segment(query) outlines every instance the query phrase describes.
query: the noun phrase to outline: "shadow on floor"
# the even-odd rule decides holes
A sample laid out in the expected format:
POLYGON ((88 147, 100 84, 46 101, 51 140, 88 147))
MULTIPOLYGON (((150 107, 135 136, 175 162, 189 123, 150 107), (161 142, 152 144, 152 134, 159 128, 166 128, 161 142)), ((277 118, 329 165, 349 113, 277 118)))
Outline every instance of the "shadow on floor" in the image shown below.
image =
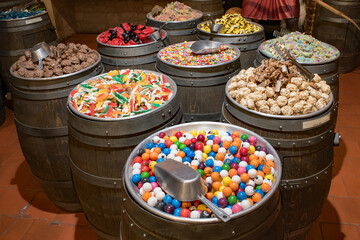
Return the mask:
MULTIPOLYGON (((343 164, 344 159, 346 155, 347 149, 346 145, 342 138, 341 137, 339 146, 334 146, 334 166, 332 176, 333 179, 338 174, 343 164)), ((340 134, 341 136, 341 132, 339 132, 340 134)))

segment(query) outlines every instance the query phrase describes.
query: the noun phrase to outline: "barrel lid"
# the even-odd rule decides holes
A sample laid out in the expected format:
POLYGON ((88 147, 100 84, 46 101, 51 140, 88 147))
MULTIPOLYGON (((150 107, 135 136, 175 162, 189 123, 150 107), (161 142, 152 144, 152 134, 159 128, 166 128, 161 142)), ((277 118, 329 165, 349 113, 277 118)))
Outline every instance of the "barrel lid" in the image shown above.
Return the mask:
POLYGON ((201 10, 193 9, 193 11, 195 11, 199 13, 201 15, 197 18, 196 18, 184 21, 164 21, 155 20, 152 16, 150 12, 146 14, 146 24, 149 26, 158 27, 162 26, 165 22, 168 23, 162 28, 165 29, 171 29, 173 30, 180 29, 195 28, 197 24, 201 22, 203 17, 203 12, 199 11, 201 10))
POLYGON ((59 76, 47 78, 27 78, 19 76, 14 74, 13 69, 12 71, 14 63, 10 68, 10 73, 14 78, 29 81, 50 81, 59 80, 71 77, 73 77, 87 71, 97 65, 100 65, 101 59, 101 58, 100 54, 96 51, 94 50, 98 56, 98 60, 92 65, 79 71, 73 73, 61 75, 59 76))
POLYGON ((125 164, 124 175, 124 180, 125 186, 129 193, 136 203, 146 210, 154 214, 163 218, 178 222, 191 223, 213 223, 222 222, 217 218, 205 218, 195 219, 180 217, 166 213, 148 205, 142 198, 136 185, 131 181, 132 167, 134 163, 134 159, 137 155, 138 150, 146 147, 146 144, 149 143, 154 136, 158 136, 159 132, 163 132, 168 135, 171 135, 178 131, 185 131, 189 132, 192 130, 204 130, 207 132, 216 129, 219 131, 231 132, 238 131, 240 135, 245 134, 255 136, 257 139, 257 143, 262 146, 267 147, 269 153, 273 155, 275 159, 274 162, 275 166, 274 167, 275 171, 274 178, 275 180, 271 191, 264 196, 260 202, 247 209, 234 214, 230 215, 230 219, 234 219, 245 216, 261 207, 264 203, 272 198, 276 193, 276 189, 279 189, 282 173, 282 169, 280 159, 274 148, 264 138, 253 132, 244 128, 229 124, 223 123, 209 122, 203 121, 205 122, 197 122, 181 124, 161 130, 151 135, 142 141, 130 154, 125 164))
POLYGON ((209 22, 211 21, 205 21, 200 23, 197 26, 197 30, 202 33, 212 36, 232 37, 241 37, 250 36, 254 35, 259 34, 263 35, 264 33, 264 27, 258 23, 252 22, 250 23, 256 26, 260 27, 260 30, 252 33, 240 34, 228 34, 214 33, 208 32, 202 29, 201 30, 201 25, 209 22))
POLYGON ((227 100, 231 102, 234 105, 244 110, 253 114, 258 115, 269 118, 276 119, 289 119, 287 120, 302 119, 311 118, 317 116, 318 116, 327 111, 333 104, 333 95, 331 91, 330 94, 330 100, 325 107, 315 112, 307 114, 299 115, 288 116, 284 115, 276 115, 268 114, 253 110, 247 108, 235 101, 229 94, 228 87, 231 82, 231 78, 227 83, 225 88, 225 92, 227 100))
MULTIPOLYGON (((167 47, 166 47, 159 51, 157 55, 157 60, 163 64, 171 66, 178 68, 189 69, 207 69, 211 68, 216 67, 227 65, 239 60, 240 56, 240 50, 236 47, 230 44, 226 43, 216 42, 216 43, 227 46, 233 50, 236 54, 236 57, 235 57, 229 61, 224 62, 222 63, 210 65, 195 66, 179 65, 171 63, 168 62, 161 59, 160 57, 160 53, 166 49, 167 47)), ((183 44, 181 43, 177 43, 169 46, 167 46, 170 47, 174 45, 183 44)), ((194 41, 190 42, 187 43, 193 43, 194 41)))
MULTIPOLYGON (((322 44, 329 48, 330 48, 339 53, 337 56, 326 61, 316 62, 305 62, 297 61, 301 64, 306 66, 315 65, 325 64, 334 62, 339 59, 340 55, 340 53, 338 49, 334 46, 330 44, 320 41, 321 43, 322 44)), ((272 39, 266 41, 261 43, 258 48, 259 52, 265 56, 269 58, 273 58, 277 60, 282 60, 279 58, 277 58, 273 56, 273 55, 266 51, 267 47, 266 45, 268 45, 272 39)))
MULTIPOLYGON (((93 117, 85 114, 78 111, 70 104, 71 98, 71 94, 69 94, 67 104, 68 107, 72 113, 82 118, 99 122, 113 122, 129 120, 137 118, 141 118, 146 115, 151 113, 155 113, 160 111, 164 108, 168 106, 172 100, 176 97, 177 93, 177 87, 175 83, 171 78, 164 74, 159 73, 154 71, 137 69, 130 69, 133 71, 142 71, 145 73, 151 73, 155 75, 160 77, 163 76, 163 81, 170 84, 170 85, 172 89, 172 96, 166 102, 155 109, 152 110, 138 115, 131 116, 119 118, 105 118, 93 117)), ((102 74, 91 78, 79 84, 83 84, 106 75, 108 74, 106 73, 102 74)), ((77 90, 77 85, 74 89, 72 90, 77 90)), ((119 71, 124 70, 123 68, 119 71)))

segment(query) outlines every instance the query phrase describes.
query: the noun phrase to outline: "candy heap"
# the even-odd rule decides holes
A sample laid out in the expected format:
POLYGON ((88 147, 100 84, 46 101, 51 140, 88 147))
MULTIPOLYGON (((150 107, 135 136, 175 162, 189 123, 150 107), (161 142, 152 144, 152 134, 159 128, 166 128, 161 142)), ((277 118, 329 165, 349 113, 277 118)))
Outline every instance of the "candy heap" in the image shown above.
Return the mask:
POLYGON ((324 108, 329 103, 331 87, 316 74, 312 81, 308 81, 300 73, 296 67, 289 61, 278 61, 274 59, 268 60, 263 60, 262 65, 257 68, 242 69, 239 74, 233 77, 228 87, 230 97, 246 108, 264 113, 275 115, 300 115, 312 113, 324 108))
MULTIPOLYGON (((261 28, 252 23, 248 21, 239 14, 227 14, 217 19, 216 18, 215 23, 220 24, 224 25, 223 26, 219 33, 222 34, 245 34, 257 32, 261 28)), ((209 21, 201 24, 201 29, 205 31, 210 32, 210 23, 209 21)))
POLYGON ((120 70, 120 76, 118 71, 111 71, 96 78, 87 81, 77 86, 77 88, 71 92, 70 104, 78 111, 89 116, 101 118, 119 118, 132 116, 148 112, 161 106, 171 98, 172 94, 172 89, 167 79, 162 75, 156 75, 150 72, 139 70, 128 70, 120 70))
POLYGON ((154 32, 153 28, 148 26, 144 26, 140 24, 139 25, 135 25, 127 23, 124 23, 119 26, 121 27, 110 28, 106 31, 101 34, 98 39, 101 43, 118 46, 127 45, 135 45, 150 42, 149 40, 145 39, 147 36, 154 32))
POLYGON ((17 62, 12 66, 12 70, 16 76, 17 75, 21 77, 32 78, 54 77, 72 73, 77 72, 93 65, 97 62, 99 58, 99 54, 94 50, 90 49, 87 45, 76 44, 72 43, 66 44, 61 43, 56 46, 50 46, 50 55, 43 60, 43 70, 38 69, 38 64, 32 61, 32 56, 30 51, 25 51, 24 57, 22 55, 17 62))
POLYGON ((186 42, 171 45, 166 47, 159 51, 159 55, 160 59, 168 63, 177 65, 186 66, 204 66, 215 65, 223 63, 230 61, 236 57, 237 57, 237 53, 228 45, 221 45, 219 52, 214 53, 210 54, 198 55, 193 53, 190 49, 192 42, 186 42))
POLYGON ((190 7, 180 2, 177 1, 169 3, 165 7, 159 14, 154 17, 155 20, 167 22, 170 21, 185 21, 198 18, 201 17, 201 13, 197 11, 195 11, 190 7))
POLYGON ((274 156, 268 152, 267 148, 258 144, 256 136, 241 135, 236 131, 231 133, 214 130, 208 132, 192 130, 188 132, 175 131, 173 137, 161 132, 148 143, 145 149, 140 149, 137 155, 133 160, 131 180, 138 188, 141 196, 149 205, 167 213, 188 218, 205 218, 214 217, 210 210, 200 201, 186 202, 179 201, 166 194, 158 183, 154 174, 154 167, 157 163, 171 159, 182 162, 196 170, 206 182, 208 189, 205 197, 229 214, 237 213, 247 209, 258 203, 271 189, 274 181, 275 173, 274 156))
POLYGON ((299 32, 292 32, 284 36, 266 41, 260 50, 265 53, 280 59, 279 55, 273 46, 274 43, 278 43, 284 45, 289 51, 292 56, 300 63, 319 63, 331 60, 336 58, 341 54, 338 50, 316 39, 309 35, 304 34, 299 32))
POLYGON ((13 19, 23 18, 37 15, 45 12, 45 8, 44 4, 41 4, 36 1, 32 2, 18 5, 11 8, 6 11, 2 12, 0 12, 0 20, 4 20, 13 19))

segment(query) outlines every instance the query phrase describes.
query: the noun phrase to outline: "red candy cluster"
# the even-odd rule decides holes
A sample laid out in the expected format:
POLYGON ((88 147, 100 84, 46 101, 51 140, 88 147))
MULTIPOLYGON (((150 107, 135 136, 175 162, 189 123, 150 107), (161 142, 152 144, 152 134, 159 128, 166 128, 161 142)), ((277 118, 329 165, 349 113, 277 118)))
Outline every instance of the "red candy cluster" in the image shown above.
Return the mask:
POLYGON ((154 32, 153 28, 148 26, 144 26, 140 24, 139 25, 135 25, 127 23, 122 23, 119 27, 111 28, 107 31, 104 32, 100 35, 99 40, 102 43, 106 44, 119 46, 126 45, 134 45, 141 44, 149 42, 146 38, 149 35, 154 32))

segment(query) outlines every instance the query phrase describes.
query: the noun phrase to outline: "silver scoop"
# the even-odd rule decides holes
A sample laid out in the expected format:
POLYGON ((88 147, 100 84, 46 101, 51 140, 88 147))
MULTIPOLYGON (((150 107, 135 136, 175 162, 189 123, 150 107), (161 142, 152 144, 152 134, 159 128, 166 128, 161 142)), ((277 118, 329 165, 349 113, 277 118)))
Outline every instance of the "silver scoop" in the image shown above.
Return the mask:
POLYGON ((161 33, 161 29, 168 23, 166 22, 162 25, 156 30, 152 33, 146 37, 144 38, 151 41, 152 42, 160 40, 162 37, 161 33))
POLYGON ((207 192, 207 188, 206 184, 201 177, 199 173, 192 168, 180 162, 173 160, 168 159, 155 165, 154 169, 156 178, 160 185, 163 190, 173 197, 180 201, 192 201, 199 200, 203 202, 216 216, 224 222, 230 221, 230 216, 221 209, 216 206, 204 196, 207 192))
POLYGON ((42 42, 33 46, 31 50, 32 57, 32 61, 35 62, 39 62, 38 67, 38 69, 43 69, 43 65, 42 60, 50 55, 50 48, 48 44, 44 42, 42 42))
POLYGON ((202 41, 197 41, 193 43, 190 47, 190 50, 195 54, 208 54, 218 52, 220 49, 220 43, 208 40, 200 40, 202 41))
POLYGON ((221 24, 215 23, 215 22, 210 14, 207 14, 207 17, 209 17, 209 19, 211 22, 210 27, 210 31, 213 33, 217 33, 222 29, 223 25, 221 24))

